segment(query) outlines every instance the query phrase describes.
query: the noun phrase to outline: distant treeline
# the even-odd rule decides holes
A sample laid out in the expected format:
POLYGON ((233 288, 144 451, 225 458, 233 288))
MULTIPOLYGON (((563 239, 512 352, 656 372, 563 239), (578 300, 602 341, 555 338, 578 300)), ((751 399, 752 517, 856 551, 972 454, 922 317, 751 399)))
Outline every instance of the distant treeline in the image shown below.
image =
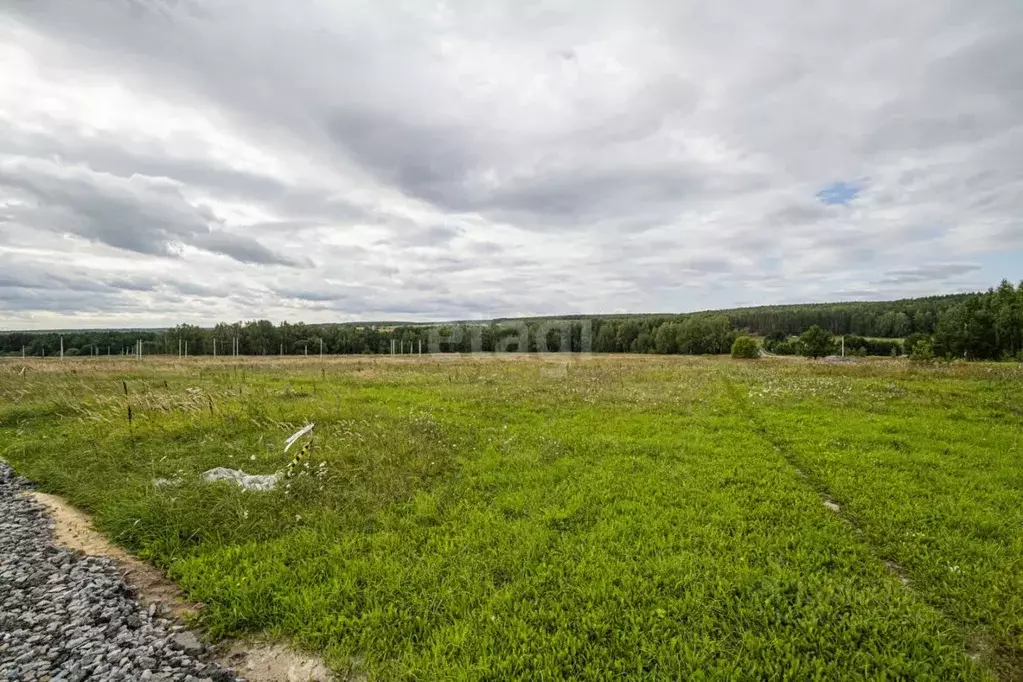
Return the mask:
POLYGON ((976 295, 964 294, 880 302, 827 303, 757 307, 721 311, 735 326, 763 335, 778 331, 790 335, 798 335, 815 325, 836 335, 852 335, 877 338, 905 338, 914 333, 933 334, 944 311, 976 295))
POLYGON ((1023 282, 1018 288, 1005 281, 998 288, 981 293, 879 302, 771 306, 678 315, 580 316, 424 325, 392 323, 360 324, 273 324, 266 320, 221 325, 211 328, 183 325, 167 330, 97 330, 58 332, 0 332, 0 355, 59 355, 62 336, 65 355, 116 355, 133 352, 141 340, 143 355, 161 354, 218 355, 268 355, 333 354, 370 354, 452 352, 541 352, 555 350, 604 352, 678 354, 726 354, 739 334, 763 336, 766 349, 780 354, 806 352, 797 336, 814 327, 845 338, 846 354, 885 355, 907 353, 924 341, 936 357, 987 359, 1020 358, 1023 353, 1023 282))

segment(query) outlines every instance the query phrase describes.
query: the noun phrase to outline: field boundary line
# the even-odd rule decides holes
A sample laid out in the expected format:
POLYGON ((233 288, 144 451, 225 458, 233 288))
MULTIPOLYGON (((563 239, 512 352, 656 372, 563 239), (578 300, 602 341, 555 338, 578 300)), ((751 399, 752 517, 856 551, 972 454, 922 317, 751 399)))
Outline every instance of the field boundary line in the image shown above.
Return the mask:
POLYGON ((806 482, 820 497, 823 505, 841 518, 852 527, 857 534, 863 534, 856 522, 843 513, 841 507, 834 499, 828 485, 794 454, 784 439, 773 434, 767 426, 758 418, 747 397, 742 394, 731 380, 724 378, 726 390, 735 405, 752 426, 754 431, 760 438, 771 446, 797 474, 799 478, 806 482))

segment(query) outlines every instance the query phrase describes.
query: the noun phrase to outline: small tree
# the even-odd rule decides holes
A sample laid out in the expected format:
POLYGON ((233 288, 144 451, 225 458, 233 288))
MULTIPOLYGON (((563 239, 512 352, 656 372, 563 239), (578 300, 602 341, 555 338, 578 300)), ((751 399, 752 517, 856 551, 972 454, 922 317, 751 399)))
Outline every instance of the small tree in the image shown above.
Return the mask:
POLYGON ((910 359, 913 363, 926 364, 931 364, 934 360, 934 354, 930 341, 918 341, 913 347, 910 359))
POLYGON ((759 358, 759 346, 757 342, 754 338, 747 336, 739 336, 733 343, 731 349, 731 357, 739 359, 755 359, 759 358))
POLYGON ((824 357, 830 354, 834 351, 834 345, 832 335, 817 325, 813 325, 800 336, 800 341, 804 349, 804 354, 809 357, 814 358, 824 357))

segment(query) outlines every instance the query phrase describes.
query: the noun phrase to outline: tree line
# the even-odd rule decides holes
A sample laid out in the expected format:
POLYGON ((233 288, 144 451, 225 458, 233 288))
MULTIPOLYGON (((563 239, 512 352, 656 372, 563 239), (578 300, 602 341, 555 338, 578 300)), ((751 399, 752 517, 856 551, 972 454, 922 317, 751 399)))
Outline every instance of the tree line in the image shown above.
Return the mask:
POLYGON ((818 326, 834 335, 851 335, 874 338, 905 338, 915 333, 932 334, 936 331, 938 323, 945 311, 975 296, 975 294, 958 294, 882 302, 821 303, 754 307, 719 311, 727 316, 735 327, 760 335, 782 333, 788 336, 797 336, 814 326, 818 326))
POLYGON ((601 353, 727 354, 738 336, 747 334, 762 337, 765 350, 779 354, 811 354, 802 335, 815 328, 830 339, 823 348, 837 353, 843 336, 846 355, 899 355, 923 344, 937 358, 1007 359, 1023 357, 1023 287, 1004 282, 999 287, 980 294, 942 296, 886 302, 815 304, 761 307, 676 315, 574 316, 567 318, 530 318, 439 324, 367 323, 319 324, 289 323, 274 324, 265 320, 218 324, 212 328, 184 325, 162 330, 92 330, 0 333, 0 355, 54 356, 60 354, 62 342, 65 356, 134 354, 140 341, 143 355, 233 355, 374 354, 406 353, 591 351, 601 353))

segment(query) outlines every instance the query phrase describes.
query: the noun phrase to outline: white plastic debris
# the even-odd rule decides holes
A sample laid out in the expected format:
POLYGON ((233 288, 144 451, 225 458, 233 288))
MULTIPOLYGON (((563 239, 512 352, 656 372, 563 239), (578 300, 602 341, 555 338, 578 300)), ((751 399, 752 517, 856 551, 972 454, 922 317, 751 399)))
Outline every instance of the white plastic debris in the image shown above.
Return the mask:
POLYGON ((208 482, 225 481, 233 481, 246 490, 261 491, 267 491, 275 489, 280 477, 279 473, 264 475, 249 475, 242 471, 220 467, 203 472, 203 479, 208 482))
POLYGON ((310 423, 294 434, 285 442, 285 447, 284 452, 286 453, 293 444, 304 435, 310 432, 314 427, 316 423, 310 423))

